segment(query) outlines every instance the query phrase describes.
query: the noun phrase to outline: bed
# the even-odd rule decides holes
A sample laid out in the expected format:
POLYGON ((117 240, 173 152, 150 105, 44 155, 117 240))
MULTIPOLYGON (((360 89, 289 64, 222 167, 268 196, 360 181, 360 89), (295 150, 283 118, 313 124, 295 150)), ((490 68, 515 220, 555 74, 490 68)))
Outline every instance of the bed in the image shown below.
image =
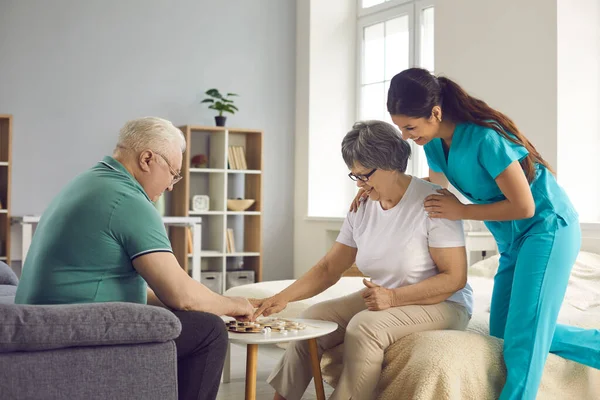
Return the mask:
MULTIPOLYGON (((380 400, 403 399, 426 400, 475 400, 497 399, 504 383, 506 373, 502 355, 502 340, 489 336, 488 324, 489 310, 494 274, 498 264, 498 255, 473 264, 469 269, 469 282, 474 289, 475 301, 473 317, 466 331, 434 331, 411 334, 398 341, 387 349, 376 396, 380 400)), ((573 269, 565 298, 559 317, 559 322, 586 328, 600 328, 600 255, 582 249, 573 269)), ((587 400, 600 399, 600 371, 550 354, 547 361, 537 399, 559 400, 570 399, 587 400)), ((278 316, 286 318, 296 317, 312 304, 351 293, 364 287, 360 276, 345 276, 335 285, 319 295, 300 302, 291 303, 278 316)), ((271 296, 291 284, 293 279, 252 284, 231 288, 225 295, 261 298, 271 296)), ((343 344, 324 353, 321 363, 324 381, 335 387, 341 371, 343 344)))

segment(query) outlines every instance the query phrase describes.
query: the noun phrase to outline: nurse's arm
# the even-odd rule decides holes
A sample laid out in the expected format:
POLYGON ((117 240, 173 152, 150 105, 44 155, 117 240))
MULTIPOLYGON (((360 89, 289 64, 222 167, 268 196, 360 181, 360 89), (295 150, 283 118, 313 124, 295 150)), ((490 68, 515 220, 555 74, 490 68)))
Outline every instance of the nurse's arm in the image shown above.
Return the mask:
POLYGON ((489 204, 470 204, 465 206, 464 211, 463 219, 474 220, 497 221, 516 220, 530 218, 535 214, 535 203, 526 177, 518 161, 514 161, 495 179, 496 183, 506 198, 505 200, 489 204))
POLYGON ((465 247, 439 248, 429 247, 429 251, 432 258, 438 269, 439 273, 418 283, 393 289, 393 306, 418 305, 424 305, 437 304, 446 300, 457 291, 465 287, 467 280, 467 264, 465 247))
POLYGON ((431 169, 429 169, 429 181, 442 187, 447 189, 449 185, 449 182, 444 174, 440 172, 436 172, 431 169))

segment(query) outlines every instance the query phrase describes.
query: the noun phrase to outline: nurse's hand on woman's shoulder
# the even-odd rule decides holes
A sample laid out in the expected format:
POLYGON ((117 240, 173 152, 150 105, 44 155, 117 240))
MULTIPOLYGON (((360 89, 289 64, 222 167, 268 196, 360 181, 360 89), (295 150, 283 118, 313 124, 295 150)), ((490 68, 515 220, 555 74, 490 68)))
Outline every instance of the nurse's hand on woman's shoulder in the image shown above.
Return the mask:
POLYGON ((363 202, 368 196, 368 195, 365 190, 361 188, 353 200, 350 207, 349 211, 353 212, 357 211, 362 201, 363 202))
POLYGON ((447 189, 440 189, 436 191, 439 194, 433 194, 426 197, 424 204, 425 210, 428 214, 430 218, 442 218, 452 220, 459 220, 464 219, 466 206, 465 204, 461 203, 457 197, 447 189))

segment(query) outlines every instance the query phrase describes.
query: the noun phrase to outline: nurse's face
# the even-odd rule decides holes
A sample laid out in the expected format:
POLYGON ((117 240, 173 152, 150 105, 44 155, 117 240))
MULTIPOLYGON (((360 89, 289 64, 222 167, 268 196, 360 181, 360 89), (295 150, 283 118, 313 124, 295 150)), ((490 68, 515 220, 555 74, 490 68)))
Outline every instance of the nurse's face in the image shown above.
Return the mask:
POLYGON ((403 140, 412 140, 417 144, 423 146, 437 136, 439 129, 440 123, 437 117, 433 115, 429 118, 414 118, 403 115, 391 115, 391 118, 395 125, 399 128, 402 133, 403 140))

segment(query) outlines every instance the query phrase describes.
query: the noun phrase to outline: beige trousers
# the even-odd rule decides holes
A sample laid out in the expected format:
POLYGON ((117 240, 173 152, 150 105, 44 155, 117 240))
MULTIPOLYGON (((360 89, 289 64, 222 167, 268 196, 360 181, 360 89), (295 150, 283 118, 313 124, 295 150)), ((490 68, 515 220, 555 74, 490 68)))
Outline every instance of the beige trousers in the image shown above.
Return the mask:
MULTIPOLYGON (((469 316, 466 308, 459 304, 447 301, 433 305, 414 305, 390 308, 382 311, 368 311, 360 292, 314 305, 303 313, 302 318, 332 321, 338 323, 338 329, 330 334, 317 339, 319 358, 326 351, 344 342, 343 367, 339 382, 330 399, 339 400, 371 400, 375 398, 375 392, 381 372, 384 353, 387 347, 404 336, 416 332, 442 329, 465 330, 469 321, 469 316)), ((267 381, 278 393, 288 400, 300 400, 312 378, 311 365, 307 341, 291 342, 282 358, 267 381)))

